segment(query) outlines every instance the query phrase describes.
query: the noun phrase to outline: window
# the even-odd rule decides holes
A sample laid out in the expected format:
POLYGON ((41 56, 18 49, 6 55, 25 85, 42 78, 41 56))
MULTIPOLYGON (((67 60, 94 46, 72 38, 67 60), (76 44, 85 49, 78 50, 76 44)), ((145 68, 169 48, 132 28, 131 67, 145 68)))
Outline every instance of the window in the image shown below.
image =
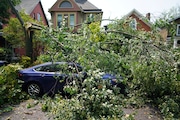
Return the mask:
POLYGON ((130 23, 130 27, 134 30, 138 29, 137 28, 137 23, 136 19, 132 19, 132 21, 130 23))
POLYGON ((41 16, 40 13, 37 13, 37 20, 40 21, 41 20, 41 16))
POLYGON ((65 26, 68 27, 68 21, 69 17, 68 14, 64 14, 64 18, 65 26))
POLYGON ((68 27, 73 27, 75 24, 75 14, 71 14, 67 13, 69 14, 58 14, 57 19, 57 25, 59 28, 62 27, 62 22, 65 22, 65 26, 68 27))
POLYGON ((68 1, 64 1, 58 6, 61 8, 72 8, 72 4, 68 1))
POLYGON ((55 68, 54 70, 55 66, 53 63, 52 65, 48 65, 39 67, 35 69, 36 71, 49 72, 55 72, 55 68))
POLYGON ((70 14, 70 26, 74 26, 76 24, 74 23, 75 19, 74 14, 70 14))
POLYGON ((179 36, 180 36, 180 24, 178 24, 177 27, 177 31, 176 35, 179 36))
POLYGON ((60 29, 62 22, 62 15, 60 14, 58 14, 57 20, 57 24, 60 29))

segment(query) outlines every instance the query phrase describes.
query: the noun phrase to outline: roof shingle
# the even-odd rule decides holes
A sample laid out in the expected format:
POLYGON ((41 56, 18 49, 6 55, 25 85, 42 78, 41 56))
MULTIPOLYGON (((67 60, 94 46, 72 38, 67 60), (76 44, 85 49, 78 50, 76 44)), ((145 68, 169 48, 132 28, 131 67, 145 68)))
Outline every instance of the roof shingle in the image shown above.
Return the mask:
POLYGON ((21 3, 15 7, 18 11, 25 10, 26 15, 27 14, 31 14, 31 13, 38 3, 39 2, 41 1, 39 0, 21 0, 21 3))

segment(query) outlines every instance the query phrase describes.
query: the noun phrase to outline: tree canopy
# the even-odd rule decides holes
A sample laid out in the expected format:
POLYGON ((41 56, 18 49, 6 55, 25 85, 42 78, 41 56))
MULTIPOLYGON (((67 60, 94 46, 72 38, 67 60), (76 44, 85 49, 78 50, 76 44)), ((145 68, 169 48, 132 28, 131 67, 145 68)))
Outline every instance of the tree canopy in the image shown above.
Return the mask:
MULTIPOLYGON (((0 0, 0 4, 1 2, 0 7, 0 12, 1 10, 0 15, 0 22, 3 23, 7 23, 7 19, 9 19, 10 15, 9 9, 10 11, 10 6, 7 0, 0 0)), ((20 0, 12 0, 12 2, 14 5, 14 6, 20 3, 22 1, 20 0)))

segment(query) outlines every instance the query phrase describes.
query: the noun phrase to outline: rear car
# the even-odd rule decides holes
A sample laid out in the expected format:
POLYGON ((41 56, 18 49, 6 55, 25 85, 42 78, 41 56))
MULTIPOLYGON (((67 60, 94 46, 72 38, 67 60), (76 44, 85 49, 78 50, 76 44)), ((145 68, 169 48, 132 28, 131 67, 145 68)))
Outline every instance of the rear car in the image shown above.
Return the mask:
POLYGON ((0 67, 3 66, 7 65, 8 63, 9 62, 5 61, 0 60, 0 67))

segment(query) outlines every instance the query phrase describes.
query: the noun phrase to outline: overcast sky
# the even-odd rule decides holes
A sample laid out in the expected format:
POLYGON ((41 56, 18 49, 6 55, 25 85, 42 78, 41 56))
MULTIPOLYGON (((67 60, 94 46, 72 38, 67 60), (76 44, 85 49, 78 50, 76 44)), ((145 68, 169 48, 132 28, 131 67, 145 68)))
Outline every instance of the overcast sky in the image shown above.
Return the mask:
MULTIPOLYGON (((180 7, 180 0, 89 0, 89 2, 90 2, 100 9, 102 9, 103 13, 103 18, 106 19, 111 18, 109 19, 120 18, 123 16, 127 14, 132 10, 135 9, 141 13, 141 14, 145 16, 147 12, 151 13, 151 15, 152 19, 156 19, 161 13, 168 10, 173 7, 180 7)), ((52 5, 58 0, 41 0, 42 4, 44 8, 44 10, 48 18, 49 20, 50 18, 50 14, 48 13, 48 9, 52 7, 52 5)))

